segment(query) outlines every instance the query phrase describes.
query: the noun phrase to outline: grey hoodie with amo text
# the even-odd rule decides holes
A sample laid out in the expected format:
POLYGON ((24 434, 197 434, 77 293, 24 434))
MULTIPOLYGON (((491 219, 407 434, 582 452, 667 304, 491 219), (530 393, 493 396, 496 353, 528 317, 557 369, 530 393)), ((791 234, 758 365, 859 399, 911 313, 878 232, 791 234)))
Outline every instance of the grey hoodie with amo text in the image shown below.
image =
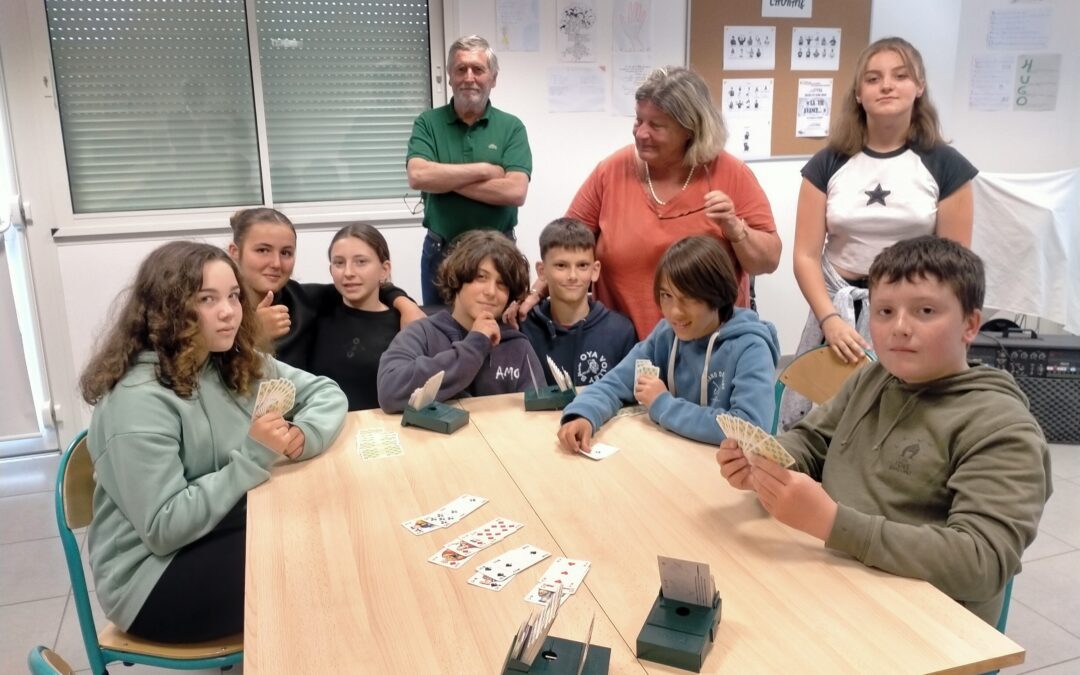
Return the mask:
POLYGON ((1043 508, 1052 491, 1049 450, 1025 398, 1010 374, 987 366, 976 366, 932 382, 917 385, 905 384, 876 362, 856 371, 834 399, 814 410, 778 440, 797 459, 797 469, 819 480, 828 494, 840 504, 835 523, 824 545, 886 572, 926 580, 992 625, 998 621, 1006 582, 1020 571, 1022 553, 1034 540, 1043 508))

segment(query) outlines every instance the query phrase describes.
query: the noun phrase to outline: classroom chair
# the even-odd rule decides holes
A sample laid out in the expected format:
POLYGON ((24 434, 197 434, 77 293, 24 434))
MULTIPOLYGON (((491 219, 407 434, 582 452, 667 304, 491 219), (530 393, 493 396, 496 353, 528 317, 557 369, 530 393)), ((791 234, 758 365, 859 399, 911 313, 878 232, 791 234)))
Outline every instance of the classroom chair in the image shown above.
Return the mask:
POLYGON ((109 622, 98 633, 93 617, 78 542, 72 530, 89 526, 92 514, 92 500, 95 484, 95 478, 84 429, 72 442, 61 458, 56 485, 56 514, 81 632, 92 672, 96 675, 106 674, 109 663, 140 664, 179 670, 218 668, 226 669, 242 661, 242 634, 210 642, 186 644, 164 644, 146 641, 121 631, 109 622))
POLYGON ((28 666, 32 675, 74 675, 74 671, 68 663, 61 657, 51 650, 38 644, 30 652, 28 656, 28 666))
POLYGON ((774 436, 778 431, 781 399, 784 391, 787 387, 804 396, 815 404, 820 405, 833 397, 852 373, 876 358, 871 352, 866 352, 866 357, 854 364, 842 362, 828 346, 822 346, 811 350, 795 358, 780 374, 775 385, 775 409, 772 430, 774 436))

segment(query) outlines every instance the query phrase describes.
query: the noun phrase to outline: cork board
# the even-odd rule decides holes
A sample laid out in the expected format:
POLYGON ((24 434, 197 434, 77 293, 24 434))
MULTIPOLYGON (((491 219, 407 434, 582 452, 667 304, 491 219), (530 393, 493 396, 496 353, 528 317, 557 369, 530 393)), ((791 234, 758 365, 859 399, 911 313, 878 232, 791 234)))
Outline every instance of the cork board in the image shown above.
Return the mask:
POLYGON ((836 108, 853 79, 857 57, 869 43, 871 0, 813 0, 811 18, 762 17, 762 0, 691 0, 689 7, 689 66, 708 82, 716 105, 720 105, 723 80, 727 78, 773 78, 773 102, 771 156, 811 155, 826 145, 826 138, 796 137, 796 111, 799 79, 804 78, 833 78, 832 111, 835 118, 836 108), (775 26, 775 68, 770 70, 724 70, 725 49, 731 49, 724 39, 725 26, 775 26), (790 70, 793 28, 840 28, 839 70, 790 70))

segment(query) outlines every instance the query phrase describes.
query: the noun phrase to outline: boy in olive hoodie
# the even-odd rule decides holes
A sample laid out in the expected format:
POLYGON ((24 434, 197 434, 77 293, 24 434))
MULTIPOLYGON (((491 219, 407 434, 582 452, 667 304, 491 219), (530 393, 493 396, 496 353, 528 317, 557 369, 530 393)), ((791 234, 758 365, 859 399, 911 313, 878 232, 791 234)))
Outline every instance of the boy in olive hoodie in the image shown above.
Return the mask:
POLYGON ((764 507, 781 522, 822 539, 827 547, 894 574, 925 579, 993 626, 1000 616, 1006 582, 1020 571, 1022 554, 1035 538, 1038 522, 1052 489, 1049 455, 1044 437, 1013 377, 1000 369, 967 365, 967 348, 978 332, 985 286, 982 260, 961 245, 932 235, 899 242, 878 254, 869 272, 871 338, 879 360, 855 372, 834 399, 814 410, 778 440, 797 460, 793 471, 757 457, 748 460, 735 441, 725 440, 717 454, 723 476, 736 488, 755 491, 764 507))

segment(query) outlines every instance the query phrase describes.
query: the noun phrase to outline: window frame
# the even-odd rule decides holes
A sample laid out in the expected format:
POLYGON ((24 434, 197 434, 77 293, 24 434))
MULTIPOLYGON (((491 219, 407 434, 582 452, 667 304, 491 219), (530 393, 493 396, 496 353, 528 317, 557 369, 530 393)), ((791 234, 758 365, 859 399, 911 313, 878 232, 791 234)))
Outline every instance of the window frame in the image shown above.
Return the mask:
MULTIPOLYGON (((37 3, 42 29, 39 55, 48 65, 50 81, 44 84, 44 96, 53 112, 46 125, 49 129, 42 148, 52 169, 50 173, 58 220, 51 230, 54 240, 81 240, 105 237, 220 232, 228 227, 229 216, 239 209, 264 206, 283 210, 298 227, 310 226, 329 227, 362 220, 380 227, 418 226, 423 214, 412 214, 401 197, 373 199, 274 203, 271 177, 255 5, 257 0, 244 0, 247 19, 248 48, 254 98, 256 134, 263 202, 258 204, 238 204, 225 207, 196 207, 192 208, 128 211, 111 211, 80 214, 74 212, 55 82, 55 73, 44 1, 37 3)), ((435 108, 448 102, 444 65, 446 49, 450 39, 446 30, 445 12, 456 15, 455 0, 428 0, 431 101, 435 108)))

